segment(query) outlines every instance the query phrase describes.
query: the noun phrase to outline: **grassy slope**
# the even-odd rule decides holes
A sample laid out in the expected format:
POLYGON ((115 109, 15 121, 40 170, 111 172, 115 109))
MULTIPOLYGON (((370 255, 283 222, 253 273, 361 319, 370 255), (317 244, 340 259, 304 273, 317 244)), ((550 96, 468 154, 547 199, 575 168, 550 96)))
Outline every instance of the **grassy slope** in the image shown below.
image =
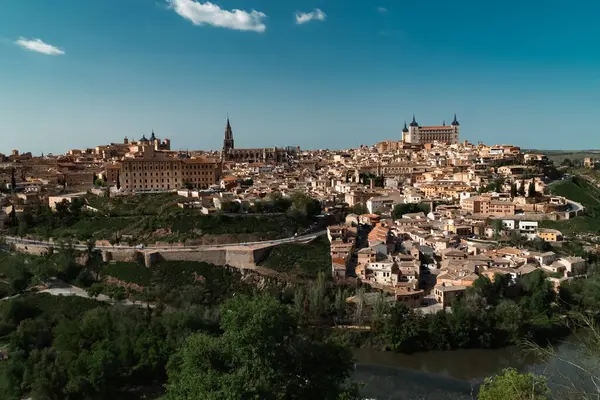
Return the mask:
MULTIPOLYGON (((183 210, 175 206, 180 197, 174 194, 145 194, 136 196, 125 196, 109 198, 90 195, 87 199, 91 207, 98 209, 100 213, 87 215, 75 223, 67 227, 54 229, 50 235, 55 238, 66 237, 75 237, 82 240, 92 237, 99 239, 113 239, 117 233, 134 237, 140 242, 153 242, 157 240, 170 241, 199 238, 204 235, 218 235, 257 234, 261 237, 256 239, 287 237, 293 235, 299 225, 298 221, 285 215, 246 216, 232 217, 201 214, 195 210, 183 210), (171 230, 171 234, 165 233, 159 237, 150 235, 158 229, 171 230)), ((44 237, 46 233, 44 225, 33 229, 37 236, 44 237)))
POLYGON ((598 189, 591 186, 581 179, 579 179, 575 182, 569 181, 564 181, 552 186, 551 191, 557 195, 563 196, 584 205, 588 210, 588 215, 567 220, 559 221, 541 221, 541 227, 557 229, 565 234, 570 235, 581 233, 600 233, 600 215, 593 210, 600 209, 600 199, 597 197, 598 193, 598 189))
POLYGON ((331 266, 330 246, 328 241, 325 237, 320 237, 313 242, 306 244, 285 244, 273 248, 265 260, 260 263, 260 266, 282 272, 293 273, 304 276, 311 277, 315 277, 320 272, 329 273, 331 266))
POLYGON ((600 206, 600 200, 595 195, 595 190, 586 184, 581 184, 579 185, 569 180, 567 180, 554 185, 551 189, 552 193, 564 197, 582 204, 586 207, 595 207, 600 206))

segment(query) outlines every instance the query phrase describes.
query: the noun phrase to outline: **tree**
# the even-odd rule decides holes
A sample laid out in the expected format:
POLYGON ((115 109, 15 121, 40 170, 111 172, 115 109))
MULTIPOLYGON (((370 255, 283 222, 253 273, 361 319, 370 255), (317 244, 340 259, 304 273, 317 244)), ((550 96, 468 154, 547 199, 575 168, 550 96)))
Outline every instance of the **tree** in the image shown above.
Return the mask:
POLYGON ((567 158, 566 158, 561 162, 561 166, 569 167, 573 167, 573 163, 571 159, 567 158))
POLYGON ((543 400, 550 399, 551 393, 548 387, 546 378, 529 373, 525 374, 521 374, 512 368, 506 368, 500 374, 490 378, 486 378, 480 389, 478 396, 478 400, 543 400))
POLYGON ((16 190, 16 183, 15 168, 12 168, 11 171, 11 192, 14 194, 16 190))
POLYGON ((121 187, 120 178, 120 174, 117 174, 116 185, 117 190, 119 190, 121 187))
POLYGON ((406 204, 399 204, 395 205, 392 213, 393 217, 397 219, 402 217, 402 215, 409 213, 414 213, 423 212, 427 215, 430 211, 430 207, 426 204, 421 204, 410 203, 406 204))
POLYGON ((31 272, 27 268, 23 260, 19 258, 13 258, 9 266, 7 274, 8 280, 11 287, 15 292, 20 293, 26 290, 29 284, 30 280, 32 276, 31 272))
POLYGON ((542 252, 550 251, 552 248, 551 244, 539 237, 536 237, 535 239, 530 242, 531 248, 532 247, 536 250, 542 252))
POLYGON ((361 203, 356 203, 350 210, 350 212, 355 214, 360 215, 367 214, 368 212, 368 208, 367 210, 366 206, 361 203))
POLYGON ((344 384, 349 376, 353 363, 352 356, 347 349, 335 344, 315 342, 299 333, 296 320, 284 305, 269 297, 250 298, 239 296, 226 302, 221 309, 221 322, 222 336, 216 337, 201 333, 191 335, 181 349, 169 362, 166 400, 181 399, 233 400, 242 399, 337 399, 344 394, 348 394, 344 384))
POLYGON ((527 241, 526 237, 522 236, 520 233, 513 231, 510 235, 510 241, 511 245, 516 246, 514 247, 522 248, 523 246, 527 241))
POLYGON ((517 197, 518 193, 517 187, 516 183, 512 183, 511 186, 511 197, 517 197))
POLYGON ((525 188, 525 182, 524 178, 521 182, 521 183, 518 190, 518 195, 521 196, 525 196, 526 193, 525 188))
POLYGON ((529 274, 523 276, 519 279, 518 283, 520 287, 527 295, 521 298, 521 303, 525 309, 535 315, 546 314, 550 312, 551 306, 556 297, 553 284, 547 280, 544 272, 540 270, 537 270, 529 274))
POLYGON ((527 195, 529 197, 535 197, 536 195, 536 189, 535 182, 533 180, 529 183, 527 195))
POLYGON ((501 233, 502 232, 504 227, 501 219, 494 219, 492 222, 492 226, 494 234, 494 240, 499 240, 501 233))
POLYGON ((306 218, 312 218, 317 215, 321 212, 321 205, 319 201, 303 193, 297 192, 291 196, 292 206, 291 206, 293 210, 299 213, 306 218))
POLYGON ((49 257, 45 257, 45 258, 34 263, 31 270, 33 276, 38 283, 45 286, 45 283, 50 277, 54 275, 55 271, 53 266, 49 259, 49 257))
POLYGON ((19 222, 17 234, 21 239, 27 234, 29 227, 26 221, 22 220, 19 222))
POLYGON ((16 213, 15 206, 13 205, 11 205, 11 210, 8 215, 8 219, 7 224, 9 227, 17 227, 19 223, 16 213))

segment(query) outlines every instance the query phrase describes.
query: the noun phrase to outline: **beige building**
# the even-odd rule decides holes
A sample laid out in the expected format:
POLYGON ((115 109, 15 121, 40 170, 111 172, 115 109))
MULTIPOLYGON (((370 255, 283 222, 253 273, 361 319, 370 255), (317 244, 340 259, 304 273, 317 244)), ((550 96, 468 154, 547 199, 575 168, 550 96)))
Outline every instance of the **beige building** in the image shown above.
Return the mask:
POLYGON ((423 303, 424 295, 424 291, 419 289, 414 289, 410 287, 400 287, 395 290, 395 300, 405 305, 409 308, 415 308, 420 307, 423 303))
POLYGON ((420 126, 416 121, 413 114, 413 119, 408 128, 405 123, 405 125, 402 131, 403 133, 403 141, 415 145, 422 145, 437 142, 449 144, 459 144, 459 124, 455 115, 452 123, 447 126, 444 121, 443 126, 420 126))
POLYGON ((484 196, 475 196, 473 197, 464 198, 461 203, 463 209, 472 214, 486 214, 500 216, 511 215, 515 214, 516 207, 514 203, 500 200, 495 200, 490 197, 484 196))
POLYGON ((447 307, 451 306, 453 302, 457 299, 462 296, 466 289, 466 287, 461 285, 456 286, 449 284, 437 284, 434 289, 434 294, 437 302, 443 305, 443 307, 447 307))
POLYGON ((120 175, 119 179, 122 189, 135 190, 169 190, 178 189, 188 185, 197 188, 206 188, 219 182, 221 172, 220 163, 214 159, 194 157, 190 158, 181 158, 173 157, 169 152, 155 149, 155 147, 149 144, 138 143, 135 147, 139 150, 134 153, 129 153, 121 162, 120 175))
POLYGON ((86 194, 86 192, 78 192, 80 193, 75 193, 67 194, 56 196, 49 196, 48 199, 49 208, 53 211, 57 210, 56 209, 56 204, 66 201, 70 204, 75 198, 79 199, 83 198, 86 194))

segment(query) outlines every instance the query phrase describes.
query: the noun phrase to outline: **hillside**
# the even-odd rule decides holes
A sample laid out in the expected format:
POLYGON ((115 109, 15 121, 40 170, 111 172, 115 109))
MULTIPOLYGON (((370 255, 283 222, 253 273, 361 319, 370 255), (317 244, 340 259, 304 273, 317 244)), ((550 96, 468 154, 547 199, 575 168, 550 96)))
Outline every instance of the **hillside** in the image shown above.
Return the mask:
POLYGON ((580 203, 586 207, 586 215, 567 220, 557 221, 541 221, 540 227, 557 229, 567 235, 584 235, 589 233, 594 235, 600 233, 600 190, 591 184, 583 177, 579 176, 575 176, 572 180, 567 180, 557 183, 550 188, 551 193, 561 196, 580 203))

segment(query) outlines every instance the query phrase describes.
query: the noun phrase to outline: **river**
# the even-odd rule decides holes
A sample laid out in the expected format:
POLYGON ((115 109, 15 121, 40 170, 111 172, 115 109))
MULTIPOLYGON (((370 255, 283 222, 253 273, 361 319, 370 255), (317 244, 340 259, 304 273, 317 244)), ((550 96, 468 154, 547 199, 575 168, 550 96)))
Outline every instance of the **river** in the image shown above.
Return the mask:
MULTIPOLYGON (((448 351, 434 351, 414 354, 410 355, 378 351, 371 349, 359 349, 355 351, 357 362, 353 378, 365 385, 362 390, 362 395, 366 398, 381 400, 463 400, 476 398, 477 391, 484 378, 495 374, 508 367, 513 367, 522 372, 532 372, 549 376, 552 389, 565 382, 557 376, 562 373, 574 380, 576 375, 572 368, 554 358, 548 363, 539 362, 533 354, 517 346, 493 350, 480 350, 476 349, 448 351)), ((557 358, 573 359, 576 355, 573 345, 565 344, 557 346, 557 358)))

